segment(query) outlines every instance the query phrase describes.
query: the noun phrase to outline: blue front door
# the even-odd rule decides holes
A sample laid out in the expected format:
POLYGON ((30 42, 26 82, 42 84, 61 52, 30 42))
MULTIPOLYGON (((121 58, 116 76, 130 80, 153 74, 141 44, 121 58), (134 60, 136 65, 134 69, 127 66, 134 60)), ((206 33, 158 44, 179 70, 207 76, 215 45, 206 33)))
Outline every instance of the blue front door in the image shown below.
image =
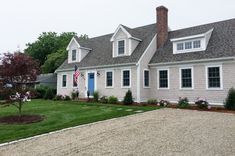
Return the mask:
POLYGON ((88 90, 90 94, 90 96, 93 96, 94 90, 94 82, 95 76, 94 78, 94 73, 88 73, 88 90))

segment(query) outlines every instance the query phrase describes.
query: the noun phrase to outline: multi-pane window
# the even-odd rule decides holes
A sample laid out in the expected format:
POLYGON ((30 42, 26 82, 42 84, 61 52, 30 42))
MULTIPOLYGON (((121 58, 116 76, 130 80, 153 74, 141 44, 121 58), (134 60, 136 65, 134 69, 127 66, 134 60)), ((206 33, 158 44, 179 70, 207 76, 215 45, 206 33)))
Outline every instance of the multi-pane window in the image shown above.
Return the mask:
POLYGON ((124 70, 122 74, 123 74, 123 78, 122 82, 123 84, 122 83, 123 87, 129 87, 130 85, 130 70, 124 70))
POLYGON ((149 71, 148 70, 144 70, 144 87, 149 87, 149 71))
POLYGON ((66 87, 67 79, 67 75, 63 75, 62 78, 62 87, 66 87))
POLYGON ((168 88, 168 70, 159 70, 159 88, 168 88))
POLYGON ((113 85, 113 72, 111 71, 107 72, 106 73, 106 87, 112 87, 113 85))
POLYGON ((76 61, 76 50, 72 50, 72 61, 76 61))
POLYGON ((125 51, 125 41, 124 40, 120 40, 119 42, 118 40, 118 55, 123 55, 125 51))
POLYGON ((178 43, 177 46, 177 50, 183 50, 184 48, 184 44, 182 43, 178 43))
POLYGON ((185 49, 192 49, 192 42, 185 42, 185 49))
POLYGON ((181 88, 192 88, 192 69, 190 68, 186 69, 181 69, 181 88))
POLYGON ((72 77, 73 75, 73 87, 77 87, 77 83, 75 79, 75 75, 73 73, 72 77))
POLYGON ((208 67, 208 74, 207 72, 208 76, 208 88, 220 88, 221 86, 221 82, 220 71, 220 67, 208 67))
POLYGON ((195 40, 197 41, 193 41, 193 48, 200 48, 201 46, 201 41, 199 40, 195 40))

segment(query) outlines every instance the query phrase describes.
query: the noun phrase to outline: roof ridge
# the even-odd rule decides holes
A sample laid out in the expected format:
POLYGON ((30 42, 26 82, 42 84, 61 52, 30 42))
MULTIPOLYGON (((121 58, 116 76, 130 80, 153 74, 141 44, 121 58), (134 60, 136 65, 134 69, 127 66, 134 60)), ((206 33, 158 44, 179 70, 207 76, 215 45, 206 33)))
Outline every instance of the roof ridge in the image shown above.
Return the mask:
POLYGON ((202 24, 188 27, 178 29, 170 31, 168 32, 174 32, 184 30, 193 28, 198 27, 210 25, 215 24, 226 22, 230 21, 235 20, 235 18, 230 19, 224 20, 208 23, 202 24))

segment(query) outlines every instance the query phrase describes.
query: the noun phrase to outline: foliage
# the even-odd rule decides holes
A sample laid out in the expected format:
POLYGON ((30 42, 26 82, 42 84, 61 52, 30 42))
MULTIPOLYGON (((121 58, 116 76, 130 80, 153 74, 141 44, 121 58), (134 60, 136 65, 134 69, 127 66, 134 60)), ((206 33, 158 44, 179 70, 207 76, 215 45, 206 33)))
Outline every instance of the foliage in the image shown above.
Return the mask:
POLYGON ((54 98, 55 94, 54 94, 52 89, 51 88, 47 88, 47 89, 43 98, 47 100, 48 99, 52 100, 54 98))
POLYGON ((79 91, 72 91, 71 96, 72 100, 75 100, 77 98, 78 100, 79 95, 79 91))
POLYGON ((197 98, 196 102, 194 103, 199 107, 197 108, 203 109, 207 109, 209 104, 206 99, 201 98, 197 98))
POLYGON ((58 94, 58 95, 55 96, 53 100, 58 101, 63 100, 63 96, 58 94))
POLYGON ((110 96, 108 99, 108 103, 112 104, 116 104, 118 102, 118 98, 114 96, 110 96))
POLYGON ((231 88, 228 93, 227 97, 225 101, 225 108, 231 110, 235 110, 235 89, 233 88, 231 88))
POLYGON ((148 99, 147 102, 149 104, 155 104, 153 105, 157 104, 157 99, 148 99))
POLYGON ((165 100, 160 100, 159 105, 163 107, 167 107, 170 103, 169 101, 165 100))
POLYGON ((95 102, 98 102, 99 100, 99 92, 97 91, 96 90, 93 94, 93 95, 95 102))
POLYGON ((187 97, 181 98, 180 96, 178 103, 178 107, 181 108, 185 108, 189 107, 189 102, 187 97))
POLYGON ((48 88, 47 86, 39 85, 41 86, 37 86, 36 89, 36 90, 38 94, 38 98, 44 98, 45 95, 48 88))
POLYGON ((71 100, 70 96, 66 95, 64 97, 65 102, 66 101, 70 101, 71 100))
POLYGON ((103 103, 108 103, 108 97, 107 96, 103 96, 100 98, 100 102, 103 103))
MULTIPOLYGON (((73 36, 77 34, 73 32, 66 32, 59 34, 58 34, 54 32, 43 32, 38 38, 35 42, 27 44, 27 48, 25 49, 25 53, 29 55, 35 59, 39 60, 43 73, 50 73, 55 71, 64 61, 67 57, 67 53, 66 49, 73 36)), ((79 37, 79 39, 83 40, 88 39, 88 36, 85 34, 79 37)))
POLYGON ((133 99, 131 90, 129 90, 125 93, 127 94, 125 95, 123 103, 126 105, 131 105, 133 103, 133 99))
POLYGON ((40 72, 40 69, 39 64, 37 61, 33 60, 33 58, 22 53, 18 52, 13 54, 8 53, 4 54, 4 57, 2 61, 2 73, 1 77, 2 77, 5 84, 9 84, 13 85, 9 92, 14 93, 18 92, 17 96, 15 96, 15 100, 11 103, 18 108, 19 112, 20 116, 21 114, 21 110, 24 103, 23 101, 22 101, 25 96, 26 98, 25 92, 26 94, 27 89, 25 86, 25 84, 36 81, 37 76, 40 72))

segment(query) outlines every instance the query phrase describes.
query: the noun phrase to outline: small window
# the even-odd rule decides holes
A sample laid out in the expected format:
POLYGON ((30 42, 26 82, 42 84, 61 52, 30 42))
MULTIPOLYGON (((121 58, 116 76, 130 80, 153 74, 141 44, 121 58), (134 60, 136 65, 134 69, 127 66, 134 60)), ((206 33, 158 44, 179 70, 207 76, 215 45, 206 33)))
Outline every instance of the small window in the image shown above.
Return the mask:
POLYGON ((125 52, 125 41, 123 40, 119 41, 118 42, 118 55, 123 55, 125 52))
POLYGON ((197 40, 193 42, 193 48, 200 48, 201 46, 201 41, 199 40, 197 40))
POLYGON ((178 43, 177 46, 177 50, 183 50, 184 48, 184 44, 182 43, 178 43))
POLYGON ((148 70, 144 70, 144 87, 149 87, 149 71, 148 70))
POLYGON ((221 86, 221 82, 220 71, 220 67, 208 67, 208 74, 207 72, 208 76, 208 88, 220 88, 221 86))
POLYGON ((185 49, 192 49, 192 42, 185 42, 185 49))
POLYGON ((73 73, 72 77, 73 75, 73 87, 77 87, 77 82, 75 80, 75 75, 73 73))
POLYGON ((113 85, 113 72, 111 71, 107 72, 106 73, 106 87, 112 87, 113 85))
POLYGON ((72 50, 72 61, 76 61, 76 50, 72 50))
POLYGON ((122 82, 123 84, 122 83, 123 87, 129 87, 130 85, 130 70, 124 70, 122 74, 123 74, 123 78, 122 82))
POLYGON ((168 88, 168 70, 160 70, 159 73, 159 88, 168 88))
POLYGON ((67 83, 66 85, 67 81, 67 75, 63 75, 62 78, 62 87, 66 87, 67 83))
POLYGON ((192 88, 192 69, 190 68, 186 69, 181 69, 181 88, 192 88))

